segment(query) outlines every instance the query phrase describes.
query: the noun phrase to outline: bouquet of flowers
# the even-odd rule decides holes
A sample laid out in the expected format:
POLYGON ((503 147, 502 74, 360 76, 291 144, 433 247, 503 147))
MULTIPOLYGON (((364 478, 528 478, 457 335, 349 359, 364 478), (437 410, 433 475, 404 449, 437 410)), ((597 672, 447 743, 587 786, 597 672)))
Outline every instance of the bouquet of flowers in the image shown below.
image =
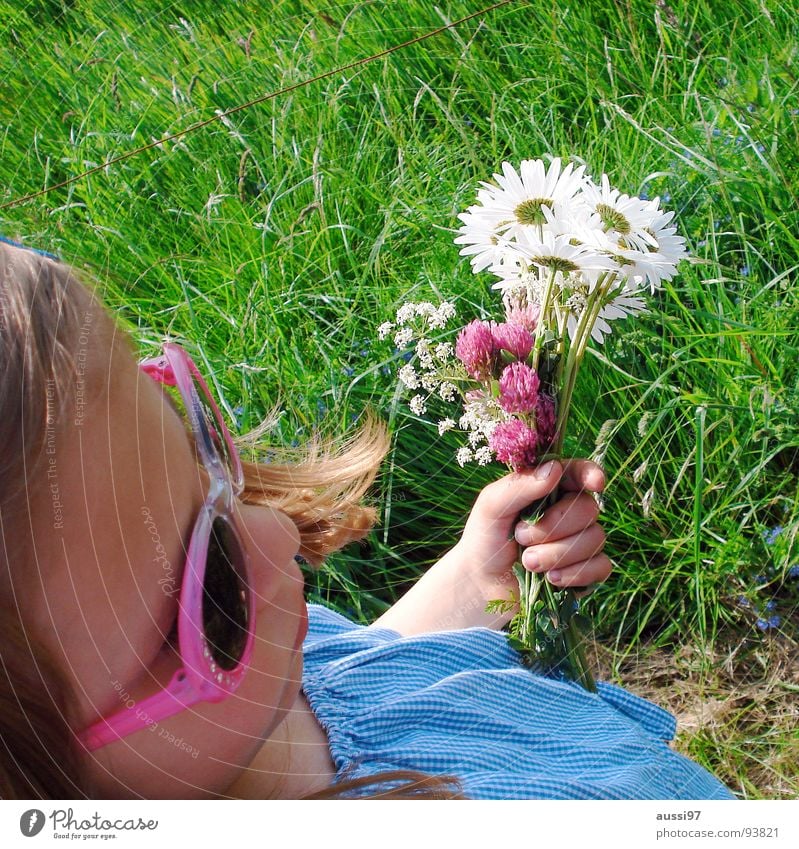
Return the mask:
MULTIPOLYGON (((377 330, 381 338, 392 336, 397 349, 412 349, 411 359, 399 369, 398 378, 413 395, 409 406, 416 415, 424 417, 432 398, 461 403, 460 413, 438 420, 439 433, 458 428, 466 433, 466 442, 455 455, 459 464, 501 462, 517 472, 560 455, 579 368, 590 340, 600 343, 611 330, 610 322, 647 309, 641 296, 675 275, 677 263, 686 256, 685 241, 672 225, 673 212, 663 212, 658 201, 628 196, 611 187, 605 174, 598 184, 585 174, 585 167, 553 159, 547 168, 542 160, 522 160, 518 171, 506 161, 492 182, 482 182, 474 205, 458 216, 463 223, 456 239, 461 255, 469 256, 474 273, 489 271, 496 279, 492 286, 502 294, 499 320, 475 318, 459 329, 454 344, 441 338, 456 313, 454 304, 406 303, 398 310, 395 322, 386 322, 377 330)), ((559 591, 543 578, 516 565, 519 598, 494 602, 495 609, 520 607, 509 627, 509 637, 527 663, 563 674, 595 690, 582 650, 575 616, 577 608, 574 590, 559 591)), ((546 503, 534 507, 532 517, 557 498, 555 492, 546 503)))

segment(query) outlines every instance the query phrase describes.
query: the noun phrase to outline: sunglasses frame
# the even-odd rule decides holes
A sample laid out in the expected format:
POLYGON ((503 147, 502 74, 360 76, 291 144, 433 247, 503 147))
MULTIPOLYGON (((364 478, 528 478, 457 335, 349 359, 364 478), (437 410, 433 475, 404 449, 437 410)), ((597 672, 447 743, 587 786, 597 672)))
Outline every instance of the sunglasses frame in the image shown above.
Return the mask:
POLYGON ((240 458, 220 412, 202 376, 188 354, 176 343, 164 343, 161 356, 142 360, 138 366, 158 383, 178 387, 201 460, 208 473, 210 483, 207 497, 195 521, 187 553, 178 606, 178 645, 182 664, 164 689, 97 722, 77 736, 88 750, 93 750, 168 718, 200 702, 219 702, 233 694, 240 685, 249 666, 254 645, 255 601, 247 552, 242 543, 232 508, 234 499, 244 488, 244 477, 240 458), (203 593, 209 546, 214 523, 218 518, 224 521, 241 554, 241 582, 247 589, 247 636, 241 657, 233 669, 224 669, 214 660, 205 637, 203 614, 203 593), (212 433, 225 443, 230 464, 225 462, 214 445, 212 433), (198 394, 198 385, 215 420, 210 422, 198 394))

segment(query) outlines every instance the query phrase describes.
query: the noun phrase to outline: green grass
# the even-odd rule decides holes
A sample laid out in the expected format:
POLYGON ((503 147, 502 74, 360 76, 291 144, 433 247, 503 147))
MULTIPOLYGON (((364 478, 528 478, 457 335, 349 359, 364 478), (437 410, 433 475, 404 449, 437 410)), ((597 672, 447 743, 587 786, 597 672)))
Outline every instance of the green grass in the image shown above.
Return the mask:
MULTIPOLYGON (((799 303, 794 282, 799 264, 796 2, 597 0, 581 4, 514 3, 447 33, 259 105, 24 204, 0 210, 0 231, 95 268, 107 300, 148 352, 167 333, 197 345, 229 414, 245 429, 280 403, 275 442, 299 441, 318 428, 342 434, 369 405, 392 423, 397 438, 377 495, 384 520, 366 545, 339 556, 309 581, 312 594, 368 620, 384 607, 454 540, 476 492, 496 471, 457 468, 452 438, 441 438, 405 413, 395 393, 393 352, 376 342, 375 328, 408 299, 457 298, 462 318, 493 307, 487 278, 473 277, 452 243, 457 213, 473 201, 476 184, 508 159, 574 155, 627 193, 646 191, 674 210, 696 260, 654 299, 650 315, 625 325, 583 366, 568 443, 570 452, 602 455, 609 479, 603 522, 618 572, 588 606, 601 636, 620 653, 690 644, 707 646, 706 675, 713 675, 712 646, 734 635, 755 645, 797 639, 799 583, 786 573, 798 561, 799 303), (755 624, 769 601, 783 619, 765 636, 755 624)), ((409 39, 481 8, 471 2, 275 3, 0 2, 0 204, 51 185, 267 92, 288 86, 409 39)), ((717 766, 723 737, 691 748, 693 756, 717 766)), ((744 796, 768 795, 772 783, 741 779, 744 796)), ((799 780, 775 757, 786 785, 799 792, 799 780)))

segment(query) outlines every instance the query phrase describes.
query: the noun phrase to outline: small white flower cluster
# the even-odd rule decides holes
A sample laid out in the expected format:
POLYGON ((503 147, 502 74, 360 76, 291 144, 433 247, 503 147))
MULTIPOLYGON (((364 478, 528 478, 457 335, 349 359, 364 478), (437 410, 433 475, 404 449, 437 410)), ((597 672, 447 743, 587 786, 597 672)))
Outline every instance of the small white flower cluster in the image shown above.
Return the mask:
POLYGON ((556 157, 547 168, 541 160, 523 160, 518 171, 508 162, 502 163, 502 174, 494 174, 494 182, 483 182, 477 194, 478 202, 458 216, 463 223, 455 242, 463 246, 460 253, 469 257, 475 273, 487 269, 500 279, 493 288, 526 291, 529 302, 541 302, 546 281, 553 279, 555 287, 564 292, 563 302, 572 336, 585 301, 570 294, 573 289, 592 291, 602 282, 609 290, 591 336, 601 342, 604 334, 611 331, 607 321, 645 310, 644 301, 631 296, 648 287, 652 291, 675 275, 677 263, 687 256, 685 241, 671 224, 674 213, 661 211, 658 198, 650 201, 624 194, 611 187, 605 174, 597 185, 585 172, 585 166, 562 165, 556 157))
POLYGON ((480 465, 487 465, 494 460, 494 454, 486 444, 473 450, 469 447, 465 446, 461 447, 456 453, 456 460, 461 467, 465 466, 468 462, 476 462, 480 465))
POLYGON ((426 412, 426 405, 424 397, 420 395, 415 395, 411 400, 409 404, 411 411, 418 416, 423 416, 426 412))
POLYGON ((399 380, 409 389, 413 390, 418 388, 420 384, 419 377, 413 365, 409 363, 399 369, 398 376, 399 380))
POLYGON ((465 401, 463 412, 458 423, 460 429, 467 432, 469 445, 460 449, 456 456, 457 460, 462 467, 467 462, 475 461, 480 465, 488 465, 494 458, 493 453, 489 447, 488 442, 496 426, 502 421, 507 421, 511 417, 503 411, 495 399, 481 393, 465 401))
MULTIPOLYGON (((417 325, 422 324, 429 330, 443 329, 449 320, 455 316, 455 309, 453 304, 449 302, 443 302, 437 307, 429 302, 414 303, 410 302, 400 307, 396 315, 396 323, 385 322, 377 328, 378 337, 382 342, 394 331, 394 342, 397 348, 407 348, 415 337, 414 330, 417 325)), ((428 340, 420 339, 420 343, 430 344, 428 340)))
MULTIPOLYGON (((397 348, 411 350, 413 358, 398 369, 397 377, 406 389, 415 393, 408 402, 411 412, 420 417, 426 415, 430 397, 437 397, 447 403, 454 403, 461 399, 463 393, 458 384, 467 378, 463 366, 455 355, 455 346, 450 342, 437 342, 429 338, 431 332, 443 329, 455 315, 454 306, 446 301, 437 306, 429 302, 404 304, 398 311, 395 322, 385 322, 378 327, 378 338, 385 340, 392 336, 397 348)), ((497 403, 481 396, 479 400, 466 400, 463 414, 457 422, 449 416, 437 422, 437 428, 440 436, 458 427, 468 433, 469 445, 459 449, 455 457, 461 466, 473 460, 484 466, 494 459, 487 443, 493 429, 499 421, 507 418, 497 403)))

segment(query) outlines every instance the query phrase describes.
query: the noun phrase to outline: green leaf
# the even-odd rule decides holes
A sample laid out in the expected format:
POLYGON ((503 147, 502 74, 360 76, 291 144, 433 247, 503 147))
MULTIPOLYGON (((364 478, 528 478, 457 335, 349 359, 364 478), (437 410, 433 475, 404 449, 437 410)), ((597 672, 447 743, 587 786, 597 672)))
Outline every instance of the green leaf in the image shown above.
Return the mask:
POLYGON ((513 599, 495 599, 487 602, 485 609, 485 613, 497 613, 502 614, 507 612, 514 608, 517 602, 513 599))
POLYGON ((526 644, 516 637, 509 634, 508 639, 508 645, 513 649, 521 653, 530 651, 532 647, 526 644))

